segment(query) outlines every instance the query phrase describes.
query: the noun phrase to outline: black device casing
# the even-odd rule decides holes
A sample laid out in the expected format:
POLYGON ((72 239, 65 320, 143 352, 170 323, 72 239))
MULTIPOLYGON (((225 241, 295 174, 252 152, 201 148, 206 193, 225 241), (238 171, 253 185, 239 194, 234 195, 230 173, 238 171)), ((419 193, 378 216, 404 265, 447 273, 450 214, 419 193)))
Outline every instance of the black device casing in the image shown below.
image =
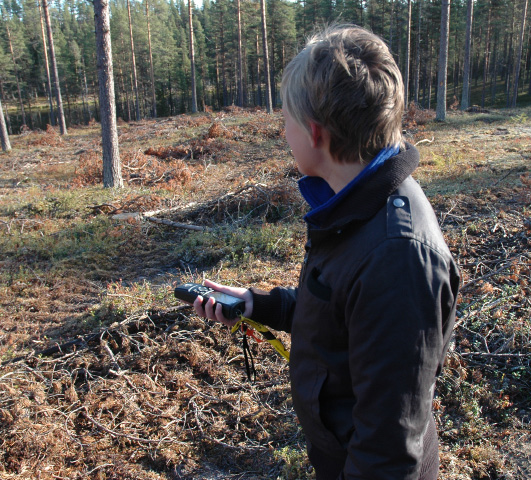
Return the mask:
POLYGON ((241 316, 245 309, 245 301, 241 299, 215 290, 200 284, 194 283, 185 283, 176 287, 174 293, 175 297, 188 303, 193 303, 196 297, 199 295, 203 297, 203 307, 211 296, 214 298, 216 302, 222 305, 222 312, 226 319, 232 319, 241 316))

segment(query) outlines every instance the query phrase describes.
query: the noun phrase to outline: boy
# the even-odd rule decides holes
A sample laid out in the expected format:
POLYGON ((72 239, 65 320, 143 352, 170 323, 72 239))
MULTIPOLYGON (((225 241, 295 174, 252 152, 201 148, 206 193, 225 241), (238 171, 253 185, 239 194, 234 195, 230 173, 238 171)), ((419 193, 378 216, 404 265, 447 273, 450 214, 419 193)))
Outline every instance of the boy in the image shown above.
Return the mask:
MULTIPOLYGON (((287 139, 301 173, 300 190, 312 208, 305 218, 309 228, 306 255, 297 289, 275 288, 269 292, 227 287, 208 282, 210 287, 246 299, 246 315, 275 329, 292 332, 290 374, 294 406, 307 439, 309 458, 315 469, 317 479, 377 479, 437 480, 438 446, 432 407, 435 380, 441 371, 454 320, 459 279, 458 270, 440 232, 435 215, 420 187, 410 176, 420 160, 416 148, 402 142, 401 131, 404 89, 398 68, 382 40, 357 26, 335 26, 313 37, 285 69, 281 87, 287 139)), ((229 324, 212 300, 202 309, 200 297, 194 304, 197 314, 229 324)))

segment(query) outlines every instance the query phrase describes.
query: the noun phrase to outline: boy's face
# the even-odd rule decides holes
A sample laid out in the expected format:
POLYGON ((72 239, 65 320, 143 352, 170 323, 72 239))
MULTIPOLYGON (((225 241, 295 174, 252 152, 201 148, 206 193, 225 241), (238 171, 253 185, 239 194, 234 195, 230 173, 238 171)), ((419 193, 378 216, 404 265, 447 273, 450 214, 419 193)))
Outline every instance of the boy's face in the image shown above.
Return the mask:
POLYGON ((319 162, 318 153, 312 145, 312 137, 310 133, 297 122, 288 112, 285 108, 282 109, 285 121, 285 136, 294 156, 299 172, 304 175, 315 176, 319 176, 318 171, 318 166, 319 162))

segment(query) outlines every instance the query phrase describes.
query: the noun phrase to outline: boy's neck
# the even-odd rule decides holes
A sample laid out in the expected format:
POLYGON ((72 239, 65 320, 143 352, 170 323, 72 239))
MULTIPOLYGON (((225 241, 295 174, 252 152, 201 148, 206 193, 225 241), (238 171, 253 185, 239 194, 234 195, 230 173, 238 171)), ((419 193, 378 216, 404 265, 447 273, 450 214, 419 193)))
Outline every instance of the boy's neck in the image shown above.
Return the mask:
POLYGON ((314 166, 315 174, 325 180, 336 194, 340 191, 347 185, 363 170, 364 166, 359 161, 346 163, 336 160, 332 155, 330 151, 331 139, 331 134, 326 128, 311 121, 310 126, 311 134, 309 138, 310 144, 316 153, 317 162, 314 166))
POLYGON ((364 165, 358 162, 352 163, 341 163, 331 158, 323 165, 324 167, 321 176, 329 185, 336 194, 346 186, 364 169, 364 165))

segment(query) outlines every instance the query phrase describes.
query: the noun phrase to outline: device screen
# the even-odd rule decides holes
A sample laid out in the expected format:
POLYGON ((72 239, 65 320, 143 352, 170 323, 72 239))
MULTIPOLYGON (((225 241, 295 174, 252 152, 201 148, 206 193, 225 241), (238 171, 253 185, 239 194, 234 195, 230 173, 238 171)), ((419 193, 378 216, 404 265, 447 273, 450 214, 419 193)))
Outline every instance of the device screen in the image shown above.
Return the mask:
POLYGON ((230 306, 231 305, 242 301, 242 300, 236 297, 220 292, 216 291, 213 291, 208 293, 208 297, 213 297, 216 301, 230 306))

